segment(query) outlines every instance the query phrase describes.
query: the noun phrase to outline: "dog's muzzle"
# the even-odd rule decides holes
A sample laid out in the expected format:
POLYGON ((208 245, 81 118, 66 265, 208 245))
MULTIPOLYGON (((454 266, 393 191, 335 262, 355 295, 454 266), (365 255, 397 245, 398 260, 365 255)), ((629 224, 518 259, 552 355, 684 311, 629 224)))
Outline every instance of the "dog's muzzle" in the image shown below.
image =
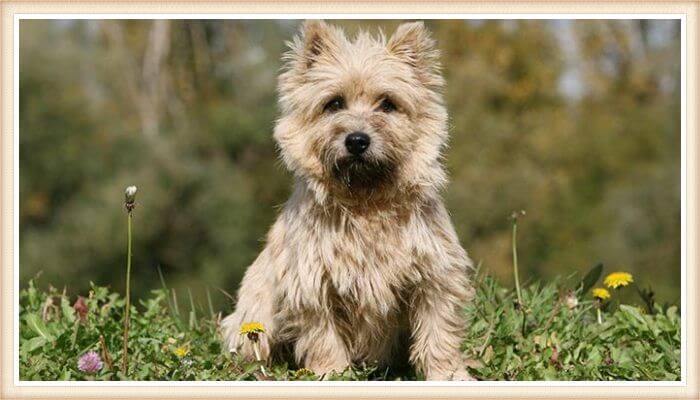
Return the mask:
POLYGON ((392 163, 367 158, 362 156, 351 155, 338 160, 335 164, 333 168, 334 177, 349 189, 373 189, 385 184, 391 180, 394 171, 394 167, 392 163))

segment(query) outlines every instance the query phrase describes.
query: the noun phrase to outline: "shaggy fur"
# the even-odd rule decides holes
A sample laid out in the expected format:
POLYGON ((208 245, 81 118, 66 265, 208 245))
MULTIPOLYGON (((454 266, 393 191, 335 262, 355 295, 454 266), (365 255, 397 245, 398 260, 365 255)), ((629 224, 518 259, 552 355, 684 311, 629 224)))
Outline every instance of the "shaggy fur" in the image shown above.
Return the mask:
POLYGON ((440 157, 447 138, 447 116, 440 91, 443 84, 434 42, 421 22, 402 24, 389 40, 363 33, 349 40, 341 30, 318 20, 306 22, 284 58, 286 67, 279 80, 281 115, 274 132, 284 163, 295 175, 295 190, 268 235, 266 247, 248 269, 240 287, 236 311, 223 321, 224 335, 230 350, 252 358, 251 343, 238 333, 242 323, 253 321, 264 323, 268 333, 262 336, 262 356, 269 359, 283 348, 291 349, 296 362, 320 374, 339 370, 362 361, 394 366, 407 359, 430 380, 469 379, 460 348, 465 328, 463 306, 471 294, 468 275, 472 264, 459 242, 439 193, 447 180, 440 157), (369 135, 372 143, 361 157, 350 155, 344 143, 347 134, 361 130, 369 135), (337 110, 328 110, 326 105, 335 98, 343 100, 337 110), (387 99, 396 107, 382 108, 387 99))

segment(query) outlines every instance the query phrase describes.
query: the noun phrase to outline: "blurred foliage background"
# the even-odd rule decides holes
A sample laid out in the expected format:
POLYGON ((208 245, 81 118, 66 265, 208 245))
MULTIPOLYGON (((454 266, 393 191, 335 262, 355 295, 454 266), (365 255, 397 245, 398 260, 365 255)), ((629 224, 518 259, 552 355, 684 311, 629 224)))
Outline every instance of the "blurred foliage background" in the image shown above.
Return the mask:
MULTIPOLYGON (((205 288, 220 288, 234 294, 245 269, 261 249, 264 236, 290 191, 291 178, 278 161, 271 133, 277 115, 275 85, 285 41, 295 33, 300 21, 136 20, 22 20, 20 26, 20 273, 22 286, 42 270, 42 281, 75 293, 87 290, 90 280, 123 291, 126 247, 126 217, 123 207, 123 189, 132 183, 140 188, 135 212, 134 295, 139 297, 160 286, 157 269, 160 265, 170 286, 184 292, 188 287, 202 303, 205 288)), ((608 271, 625 270, 633 273, 640 287, 652 286, 660 301, 680 302, 680 24, 671 20, 445 20, 427 22, 441 48, 447 85, 446 99, 451 117, 451 144, 446 157, 452 181, 445 196, 463 245, 482 268, 504 284, 511 284, 510 211, 526 209, 519 231, 520 278, 528 281, 585 271, 600 260, 608 271)), ((361 29, 392 31, 401 21, 334 21, 351 32, 361 29)), ((215 298, 216 307, 227 308, 224 295, 215 298)))

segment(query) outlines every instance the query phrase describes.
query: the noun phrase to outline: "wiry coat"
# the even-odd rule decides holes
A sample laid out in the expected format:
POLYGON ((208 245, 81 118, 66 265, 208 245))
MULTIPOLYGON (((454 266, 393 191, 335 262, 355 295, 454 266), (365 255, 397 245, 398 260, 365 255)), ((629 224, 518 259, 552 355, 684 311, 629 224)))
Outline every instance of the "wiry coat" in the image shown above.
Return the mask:
POLYGON ((295 175, 295 190, 267 237, 266 247, 247 271, 240 288, 235 312, 222 323, 228 348, 251 358, 251 344, 238 333, 242 323, 253 321, 264 323, 268 333, 262 336, 262 354, 266 358, 283 345, 291 347, 298 363, 319 373, 342 370, 349 365, 362 361, 388 364, 406 358, 429 379, 468 379, 460 349, 465 327, 463 307, 470 294, 468 275, 471 263, 458 240, 439 194, 446 180, 440 157, 447 138, 447 117, 440 92, 443 84, 433 40, 421 23, 402 24, 390 39, 374 38, 363 32, 351 42, 339 29, 318 21, 305 22, 301 36, 295 39, 286 58, 286 68, 279 80, 281 115, 274 133, 285 164, 295 175), (373 141, 362 163, 345 165, 348 155, 342 143, 347 132, 366 131, 373 141), (343 98, 344 109, 332 114, 325 111, 323 105, 333 98, 343 98), (388 98, 397 107, 382 111, 377 106, 388 98), (400 345, 409 342, 407 351, 400 345))

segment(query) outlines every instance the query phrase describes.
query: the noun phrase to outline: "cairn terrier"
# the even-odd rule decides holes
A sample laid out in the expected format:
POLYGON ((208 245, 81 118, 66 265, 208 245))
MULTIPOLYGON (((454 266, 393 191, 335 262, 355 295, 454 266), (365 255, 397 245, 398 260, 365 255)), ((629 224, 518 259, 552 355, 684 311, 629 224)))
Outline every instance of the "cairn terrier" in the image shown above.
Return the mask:
POLYGON ((472 264, 459 242, 439 192, 447 182, 440 156, 448 138, 447 115, 441 93, 444 83, 433 38, 421 22, 401 24, 389 39, 362 32, 350 39, 338 28, 321 21, 306 21, 284 57, 285 67, 278 80, 280 116, 273 133, 285 165, 295 176, 294 192, 269 232, 264 250, 248 269, 242 281, 235 311, 222 322, 226 345, 231 351, 253 359, 254 345, 239 330, 245 322, 261 322, 266 330, 258 343, 260 356, 268 360, 287 349, 297 363, 321 375, 364 362, 399 367, 410 363, 429 380, 470 380, 460 348, 466 326, 463 307, 471 295, 469 276, 472 264))

